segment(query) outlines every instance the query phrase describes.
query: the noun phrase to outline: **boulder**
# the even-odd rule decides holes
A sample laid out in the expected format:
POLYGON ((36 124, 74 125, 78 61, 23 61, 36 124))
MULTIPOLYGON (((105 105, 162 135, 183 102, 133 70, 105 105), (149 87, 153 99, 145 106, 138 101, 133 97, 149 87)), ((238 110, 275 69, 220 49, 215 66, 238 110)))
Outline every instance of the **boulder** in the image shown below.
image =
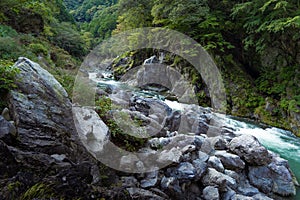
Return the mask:
POLYGON ((204 188, 203 193, 203 198, 206 200, 219 200, 220 198, 219 192, 217 188, 212 186, 208 186, 204 188))
POLYGON ((147 173, 146 177, 141 181, 141 187, 144 188, 154 187, 158 182, 158 171, 152 171, 154 172, 147 173))
POLYGON ((227 187, 229 187, 233 189, 237 187, 237 185, 236 180, 227 175, 224 174, 212 168, 208 168, 208 170, 207 172, 202 179, 202 181, 203 185, 208 186, 218 186, 221 192, 222 191, 226 191, 227 189, 227 187))
POLYGON ((92 109, 84 107, 79 107, 73 106, 72 110, 73 112, 74 120, 76 128, 82 143, 83 143, 85 147, 89 150, 92 155, 94 155, 103 150, 104 145, 108 142, 109 138, 109 130, 105 123, 103 122, 96 112, 92 109))
POLYGON ((288 168, 284 165, 277 163, 273 159, 273 162, 266 166, 255 166, 249 167, 249 179, 251 183, 252 184, 263 192, 268 193, 272 192, 276 194, 278 194, 282 196, 291 196, 296 194, 296 189, 294 183, 293 178, 290 172, 290 169, 288 168))
POLYGON ((220 159, 215 156, 211 156, 208 161, 208 167, 210 167, 215 169, 220 172, 224 172, 224 167, 220 160, 220 159))
POLYGON ((262 146, 258 140, 254 136, 248 135, 245 134, 235 138, 233 138, 229 144, 229 149, 233 152, 239 156, 251 165, 259 165, 257 166, 269 164, 271 161, 272 156, 271 156, 266 148, 262 146))
POLYGON ((216 151, 215 154, 216 157, 221 158, 219 159, 223 162, 222 163, 226 169, 233 169, 231 170, 243 169, 245 168, 245 164, 243 160, 238 156, 234 154, 229 153, 225 151, 216 151))
MULTIPOLYGON (((99 170, 98 162, 92 157, 81 143, 74 124, 72 112, 72 105, 65 90, 52 75, 35 63, 26 58, 20 58, 14 66, 20 69, 20 73, 17 76, 16 88, 10 91, 9 100, 10 113, 15 124, 18 135, 15 142, 10 143, 5 140, 0 139, 1 156, 2 160, 0 166, 4 176, 0 175, 0 187, 5 189, 0 191, 0 199, 9 199, 14 198, 5 192, 9 185, 17 181, 20 186, 12 194, 19 196, 31 187, 37 184, 51 185, 51 189, 62 198, 85 198, 92 190, 90 183, 100 181, 99 177, 95 176, 99 170)), ((12 133, 12 126, 1 118, 1 122, 6 126, 1 126, 1 131, 7 133, 12 133)), ((108 176, 112 171, 107 171, 108 176)))

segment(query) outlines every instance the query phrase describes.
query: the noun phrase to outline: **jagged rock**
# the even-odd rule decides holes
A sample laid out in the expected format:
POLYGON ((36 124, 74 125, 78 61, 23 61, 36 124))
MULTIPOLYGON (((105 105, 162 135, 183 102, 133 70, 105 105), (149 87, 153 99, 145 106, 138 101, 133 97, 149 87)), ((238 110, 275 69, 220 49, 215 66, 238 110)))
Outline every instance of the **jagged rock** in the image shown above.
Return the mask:
MULTIPOLYGON (((5 178, 9 178, 9 180, 18 180, 22 186, 15 195, 20 195, 26 191, 29 187, 39 183, 51 184, 52 189, 62 197, 68 198, 83 197, 92 190, 89 185, 94 181, 91 169, 95 166, 99 170, 98 164, 96 160, 92 158, 81 143, 75 127, 72 115, 72 106, 70 101, 66 92, 53 76, 43 69, 37 64, 25 58, 19 58, 15 66, 21 70, 17 77, 16 88, 12 90, 9 95, 9 102, 10 112, 18 133, 17 142, 9 143, 5 144, 0 140, 1 152, 5 153, 2 157, 0 168, 2 172, 5 172, 5 178), (5 170, 4 166, 8 166, 5 170), (63 157, 57 155, 64 155, 63 157)), ((5 189, 7 181, 1 179, 0 187, 5 189)), ((0 199, 8 199, 10 198, 0 191, 0 199)), ((107 174, 111 174, 108 170, 107 174)))
POLYGON ((209 155, 201 151, 198 151, 198 159, 203 162, 207 162, 209 158, 209 155))
POLYGON ((239 184, 240 180, 240 179, 242 175, 240 173, 238 174, 237 172, 230 170, 225 169, 224 174, 225 174, 231 177, 237 181, 239 184))
POLYGON ((211 156, 208 161, 208 167, 210 167, 215 169, 220 172, 224 172, 224 167, 220 160, 220 159, 215 156, 211 156))
POLYGON ((181 119, 181 112, 176 110, 174 111, 172 111, 171 115, 166 118, 165 126, 168 130, 169 131, 171 132, 178 131, 179 127, 180 127, 181 119))
POLYGON ((180 162, 182 155, 181 150, 176 147, 171 148, 173 149, 167 150, 163 150, 159 155, 157 161, 160 163, 180 163, 180 162))
POLYGON ((220 198, 219 192, 217 188, 212 186, 208 186, 204 188, 203 193, 203 198, 206 200, 219 200, 220 198))
POLYGON ((243 160, 238 156, 234 154, 229 153, 225 151, 216 151, 215 154, 216 157, 221 158, 219 159, 223 162, 222 163, 226 169, 230 169, 234 170, 239 169, 243 169, 245 168, 245 164, 243 160))
POLYGON ((212 145, 209 139, 207 137, 203 142, 201 147, 200 150, 205 153, 209 155, 211 155, 214 151, 215 150, 212 145))
POLYGON ((223 136, 219 136, 215 137, 209 138, 211 143, 215 150, 226 150, 227 148, 227 142, 223 136))
POLYGON ((76 128, 82 143, 83 143, 85 147, 89 150, 91 154, 95 155, 97 152, 101 152, 103 149, 104 145, 108 142, 109 136, 109 132, 108 128, 95 111, 92 109, 84 107, 76 107, 74 105, 72 109, 76 128))
POLYGON ((206 186, 215 186, 217 185, 221 191, 227 190, 226 187, 234 188, 238 187, 237 186, 236 180, 220 172, 219 172, 212 168, 208 168, 208 170, 207 172, 202 179, 203 184, 206 186))
POLYGON ((159 121, 157 122, 161 123, 165 121, 165 118, 171 114, 172 110, 168 105, 163 102, 156 99, 150 98, 146 98, 138 96, 133 96, 130 100, 130 105, 132 110, 138 111, 142 113, 146 116, 148 116, 154 113, 155 115, 159 114, 159 121))
POLYGON ((232 139, 229 145, 230 150, 235 153, 251 165, 265 165, 270 163, 271 161, 271 156, 266 148, 262 146, 258 140, 253 136, 249 135, 242 135, 233 139, 232 139))
POLYGON ((201 136, 197 136, 196 134, 194 141, 194 145, 196 146, 197 150, 200 150, 202 145, 204 142, 205 138, 201 136))
POLYGON ((163 138, 153 138, 149 140, 148 141, 149 146, 152 148, 158 149, 163 147, 167 145, 171 142, 171 139, 169 138, 165 138, 161 137, 163 138))
POLYGON ((273 162, 266 166, 250 166, 249 169, 249 177, 251 184, 252 184, 265 193, 273 192, 282 196, 288 196, 295 195, 296 193, 296 189, 289 168, 286 166, 284 162, 278 162, 278 158, 274 157, 273 158, 273 162))
POLYGON ((187 180, 192 180, 196 175, 196 170, 192 164, 188 162, 182 162, 184 163, 180 163, 178 167, 176 168, 175 172, 171 174, 172 177, 176 177, 176 178, 181 181, 179 182, 187 180))

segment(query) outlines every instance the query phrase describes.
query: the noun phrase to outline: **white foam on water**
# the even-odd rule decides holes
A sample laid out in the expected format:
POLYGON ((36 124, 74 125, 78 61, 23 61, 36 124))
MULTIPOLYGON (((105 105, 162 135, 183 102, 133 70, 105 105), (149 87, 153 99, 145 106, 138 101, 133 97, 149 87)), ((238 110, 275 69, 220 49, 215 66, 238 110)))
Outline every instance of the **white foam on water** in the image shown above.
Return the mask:
POLYGON ((175 110, 181 110, 179 111, 183 110, 183 104, 176 101, 171 101, 166 99, 164 102, 171 108, 175 110))

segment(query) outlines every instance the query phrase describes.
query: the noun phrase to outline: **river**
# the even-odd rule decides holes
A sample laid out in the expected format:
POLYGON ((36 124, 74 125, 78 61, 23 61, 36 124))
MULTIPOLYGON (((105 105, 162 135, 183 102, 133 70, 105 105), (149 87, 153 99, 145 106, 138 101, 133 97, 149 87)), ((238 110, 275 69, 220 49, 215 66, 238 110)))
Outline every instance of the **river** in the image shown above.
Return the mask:
MULTIPOLYGON (((249 134, 254 136, 269 150, 274 152, 278 154, 283 158, 287 159, 292 170, 297 178, 298 182, 300 182, 300 139, 295 136, 289 131, 277 128, 259 124, 249 120, 241 118, 237 118, 227 115, 219 114, 215 114, 220 118, 221 118, 226 126, 234 128, 238 133, 245 134, 249 134)), ((122 87, 133 90, 141 95, 151 96, 151 94, 156 97, 158 96, 161 97, 160 99, 164 100, 167 105, 173 109, 180 110, 184 107, 184 104, 179 103, 175 101, 166 100, 160 95, 154 92, 148 91, 139 91, 138 89, 130 87, 111 79, 100 79, 96 77, 96 73, 90 73, 90 79, 98 83, 99 84, 110 85, 114 87, 122 87)), ((286 199, 296 200, 300 200, 300 187, 297 187, 297 195, 286 199)))

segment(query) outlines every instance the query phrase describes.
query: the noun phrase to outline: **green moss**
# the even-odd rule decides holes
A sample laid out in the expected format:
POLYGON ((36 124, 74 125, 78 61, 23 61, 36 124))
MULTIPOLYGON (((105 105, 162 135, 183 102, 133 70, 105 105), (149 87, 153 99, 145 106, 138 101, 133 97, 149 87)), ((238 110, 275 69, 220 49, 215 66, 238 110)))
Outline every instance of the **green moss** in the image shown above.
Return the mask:
POLYGON ((55 194, 52 189, 49 185, 45 185, 44 183, 38 183, 30 187, 24 194, 23 193, 19 199, 21 200, 34 199, 47 199, 53 197, 55 197, 55 194))
POLYGON ((143 122, 138 119, 132 119, 127 113, 119 111, 116 112, 112 110, 116 110, 119 107, 114 106, 110 98, 106 97, 100 97, 96 102, 96 111, 104 122, 109 128, 112 138, 112 142, 128 151, 135 151, 141 147, 145 144, 146 140, 145 138, 137 137, 132 136, 132 134, 141 136, 145 134, 142 127, 143 122), (111 117, 111 112, 115 112, 115 117, 117 117, 118 121, 111 117), (130 134, 127 133, 132 133, 130 134))

